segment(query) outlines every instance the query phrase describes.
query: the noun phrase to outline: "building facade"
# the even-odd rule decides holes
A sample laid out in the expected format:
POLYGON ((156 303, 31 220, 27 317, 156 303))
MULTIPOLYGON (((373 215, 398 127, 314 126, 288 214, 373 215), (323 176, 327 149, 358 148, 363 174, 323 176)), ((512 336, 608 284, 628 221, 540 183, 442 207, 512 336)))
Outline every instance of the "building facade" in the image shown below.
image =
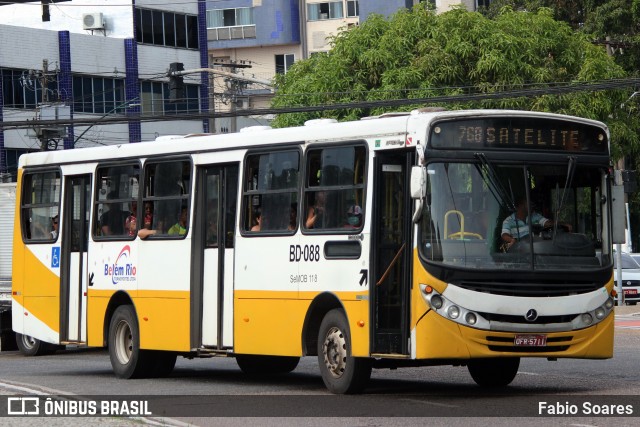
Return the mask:
POLYGON ((0 173, 5 179, 14 179, 18 156, 24 152, 45 149, 65 149, 110 144, 118 144, 150 140, 163 135, 209 132, 209 122, 199 114, 209 112, 209 74, 204 72, 185 75, 183 79, 184 86, 171 85, 167 74, 171 63, 182 63, 185 70, 208 68, 205 0, 162 2, 147 0, 72 0, 49 5, 46 11, 40 2, 0 6, 0 119, 4 123, 0 133, 0 173), (33 119, 52 120, 50 124, 28 128, 19 124, 33 119), (117 124, 100 124, 100 120, 123 119, 117 124), (68 125, 81 119, 83 125, 68 125), (166 120, 150 120, 164 116, 166 120))
MULTIPOLYGON (((317 53, 330 51, 330 39, 340 31, 361 24, 370 14, 390 15, 402 8, 410 8, 421 0, 207 0, 207 35, 210 63, 212 67, 238 76, 238 80, 230 80, 228 75, 214 77, 212 98, 216 111, 230 111, 247 108, 252 109, 267 107, 272 93, 269 86, 242 80, 243 76, 271 82, 277 73, 286 73, 293 63, 317 53)), ((214 126, 217 132, 234 131, 246 125, 267 123, 269 117, 233 118, 217 119, 214 126)), ((444 12, 453 6, 462 4, 470 10, 478 9, 477 0, 429 0, 439 12, 444 12)))
MULTIPOLYGON (((167 135, 209 132, 232 132, 246 126, 268 124, 270 116, 234 116, 238 110, 268 107, 273 93, 272 79, 279 73, 285 73, 297 61, 330 49, 330 39, 340 31, 358 25, 373 13, 388 16, 403 8, 409 8, 421 0, 178 0, 167 2, 152 0, 67 0, 44 5, 40 1, 0 2, 0 122, 0 180, 14 180, 18 156, 25 152, 46 149, 66 149, 108 144, 131 143, 167 135), (181 64, 184 70, 207 70, 185 75, 181 86, 167 77, 172 64, 181 64), (213 120, 205 118, 211 111, 232 112, 232 117, 213 120), (50 121, 45 125, 31 126, 28 122, 36 119, 50 121), (119 119, 119 123, 105 124, 104 120, 119 119)), ((441 12, 461 3, 470 9, 477 9, 479 0, 428 0, 441 12)))

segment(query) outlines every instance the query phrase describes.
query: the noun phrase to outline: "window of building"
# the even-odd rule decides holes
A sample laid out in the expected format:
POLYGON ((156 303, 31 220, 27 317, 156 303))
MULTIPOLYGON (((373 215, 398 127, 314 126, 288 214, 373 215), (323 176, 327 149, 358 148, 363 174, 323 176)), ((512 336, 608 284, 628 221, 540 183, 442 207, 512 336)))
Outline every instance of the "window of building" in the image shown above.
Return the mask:
POLYGON ((54 222, 58 220, 60 209, 60 189, 61 183, 59 171, 45 171, 43 172, 25 173, 23 179, 23 183, 21 202, 21 223, 23 240, 26 242, 51 242, 57 240, 57 234, 51 234, 54 229, 54 222))
POLYGON ((93 215, 94 219, 93 237, 99 239, 134 239, 137 234, 137 204, 140 181, 140 167, 138 162, 115 166, 98 166, 96 173, 96 186, 93 215))
POLYGON ((309 21, 313 21, 322 20, 344 18, 343 1, 336 1, 334 2, 327 2, 308 4, 307 7, 307 16, 309 21))
POLYGON ((211 40, 225 40, 251 38, 256 38, 256 32, 253 14, 253 8, 249 7, 244 8, 222 9, 217 9, 207 10, 206 14, 207 18, 208 38, 211 40))
POLYGON ((199 85, 195 85, 185 84, 185 99, 173 103, 170 99, 170 91, 168 83, 164 82, 154 82, 146 81, 141 83, 141 108, 142 114, 148 115, 169 114, 178 114, 199 112, 199 94, 199 85))
POLYGON ((246 8, 220 9, 207 10, 206 14, 207 18, 207 28, 214 28, 238 26, 249 25, 254 25, 253 8, 247 7, 246 8))
POLYGON ((279 54, 275 56, 275 69, 276 73, 281 74, 285 74, 290 68, 294 62, 294 54, 279 54))
POLYGON ((118 79, 75 75, 72 81, 73 88, 74 110, 76 112, 107 114, 113 113, 115 114, 124 113, 126 108, 125 97, 125 86, 124 79, 118 79))
POLYGON ((364 194, 366 171, 366 147, 359 145, 337 147, 330 147, 309 150, 306 159, 307 164, 305 182, 305 197, 304 216, 302 223, 304 229, 316 231, 337 230, 348 232, 355 232, 362 229, 364 218, 364 194))
MULTIPOLYGON (((23 70, 0 68, 0 83, 2 86, 3 106, 6 108, 14 108, 25 109, 34 108, 43 101, 43 92, 40 77, 23 70)), ((60 95, 57 78, 49 76, 47 85, 46 98, 47 102, 53 102, 60 99, 60 95)))
POLYGON ((476 3, 476 10, 483 8, 487 8, 490 6, 491 2, 491 0, 477 0, 476 3))
POLYGON ((358 17, 359 15, 359 4, 358 0, 348 0, 347 3, 347 17, 358 17))
POLYGON ((145 181, 143 199, 143 227, 156 231, 151 237, 177 238, 186 236, 189 226, 189 207, 191 187, 191 163, 188 159, 168 160, 146 162, 144 176, 145 181))
POLYGON ((277 152, 254 154, 247 156, 244 180, 244 225, 243 230, 247 232, 292 232, 297 229, 297 225, 299 161, 300 155, 298 150, 289 150, 277 152))
POLYGON ((143 9, 135 8, 136 35, 136 41, 140 43, 172 47, 177 47, 193 49, 198 49, 198 27, 197 16, 164 11, 143 9))

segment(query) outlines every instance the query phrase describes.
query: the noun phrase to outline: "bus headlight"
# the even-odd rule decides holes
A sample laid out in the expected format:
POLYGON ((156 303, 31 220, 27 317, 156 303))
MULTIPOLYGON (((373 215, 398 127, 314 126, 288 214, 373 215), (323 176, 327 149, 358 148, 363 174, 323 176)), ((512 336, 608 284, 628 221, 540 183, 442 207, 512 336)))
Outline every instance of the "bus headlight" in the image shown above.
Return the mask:
POLYGON ((588 313, 584 313, 581 318, 583 323, 587 325, 590 325, 593 321, 592 315, 588 313))
POLYGON ((430 303, 433 308, 437 310, 438 309, 442 308, 443 304, 443 300, 439 295, 435 295, 430 299, 430 303))
POLYGON ((460 310, 457 306, 453 305, 449 307, 447 311, 448 316, 452 319, 456 319, 458 318, 460 314, 460 310))
POLYGON ((605 310, 601 307, 600 307, 595 310, 595 316, 598 320, 602 320, 605 316, 606 314, 605 310))
POLYGON ((614 304, 614 302, 613 298, 609 297, 605 303, 605 308, 609 310, 613 308, 614 304))
POLYGON ((470 312, 468 312, 465 317, 465 321, 470 325, 475 325, 477 321, 477 318, 475 314, 470 312))

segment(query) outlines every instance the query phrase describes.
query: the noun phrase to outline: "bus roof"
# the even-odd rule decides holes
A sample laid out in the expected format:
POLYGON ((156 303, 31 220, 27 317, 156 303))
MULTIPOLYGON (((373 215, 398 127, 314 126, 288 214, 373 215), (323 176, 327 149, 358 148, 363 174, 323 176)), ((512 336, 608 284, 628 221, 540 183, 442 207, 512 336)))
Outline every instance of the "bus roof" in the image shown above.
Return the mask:
MULTIPOLYGON (((143 157, 169 153, 177 154, 230 149, 236 148, 243 149, 282 144, 339 141, 370 138, 378 136, 397 136, 406 135, 412 130, 425 129, 430 122, 440 119, 466 117, 486 117, 498 115, 504 116, 550 118, 573 121, 600 127, 608 133, 608 128, 601 122, 577 117, 550 113, 510 110, 466 110, 440 111, 432 109, 420 109, 405 113, 385 114, 356 121, 344 122, 336 122, 324 119, 314 120, 303 126, 272 129, 264 127, 247 132, 240 132, 228 134, 191 135, 162 137, 152 141, 67 150, 46 151, 27 154, 20 157, 19 168, 57 164, 98 161, 98 160, 143 157)), ((410 146, 423 142, 424 133, 406 145, 410 146)), ((397 148, 405 147, 404 143, 397 148)))

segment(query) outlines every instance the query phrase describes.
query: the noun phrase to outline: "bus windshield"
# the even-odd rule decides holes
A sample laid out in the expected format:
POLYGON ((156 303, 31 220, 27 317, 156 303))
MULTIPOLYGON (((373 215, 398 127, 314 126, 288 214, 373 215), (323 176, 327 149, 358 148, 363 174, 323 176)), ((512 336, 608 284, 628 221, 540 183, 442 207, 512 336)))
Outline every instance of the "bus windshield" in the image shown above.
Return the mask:
POLYGON ((432 162, 427 167, 427 191, 426 204, 420 224, 420 251, 425 260, 454 267, 480 269, 573 270, 597 269, 610 263, 610 252, 602 242, 609 241, 607 228, 603 221, 602 211, 605 207, 603 193, 606 188, 606 169, 599 167, 582 165, 572 156, 563 164, 512 164, 489 162, 481 153, 471 162, 432 162))

